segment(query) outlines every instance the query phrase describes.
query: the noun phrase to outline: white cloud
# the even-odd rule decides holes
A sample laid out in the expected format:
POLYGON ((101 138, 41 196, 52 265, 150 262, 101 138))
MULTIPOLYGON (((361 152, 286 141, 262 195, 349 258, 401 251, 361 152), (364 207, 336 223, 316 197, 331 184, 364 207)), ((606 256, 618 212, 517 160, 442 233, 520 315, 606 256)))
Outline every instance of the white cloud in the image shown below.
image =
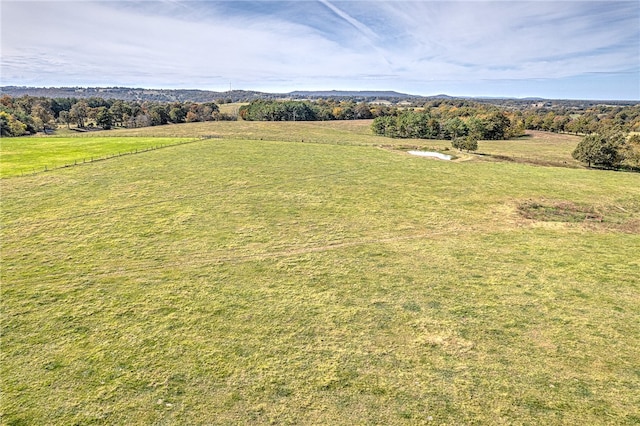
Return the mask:
POLYGON ((615 73, 637 69, 640 62, 640 34, 637 24, 639 3, 614 1, 605 3, 569 1, 560 2, 416 1, 319 2, 285 3, 274 1, 228 3, 167 0, 160 2, 22 1, 2 2, 2 83, 44 85, 135 85, 149 87, 179 87, 225 89, 230 79, 238 87, 261 90, 314 88, 393 89, 424 81, 443 81, 474 82, 488 80, 556 79, 593 73, 615 73))
POLYGON ((28 4, 9 2, 5 10, 13 19, 3 22, 3 79, 11 79, 18 75, 81 74, 86 72, 87 77, 108 79, 144 83, 191 86, 195 80, 205 84, 210 77, 221 76, 218 80, 239 79, 250 81, 279 78, 292 79, 335 74, 336 70, 356 76, 370 60, 365 52, 350 51, 333 42, 320 37, 299 24, 266 20, 254 22, 241 18, 231 18, 224 16, 209 16, 206 21, 191 21, 96 3, 37 3, 28 4), (23 67, 29 58, 33 61, 28 70, 23 67))
MULTIPOLYGON (((455 2, 449 3, 408 3, 401 9, 387 3, 384 13, 394 17, 396 25, 407 29, 405 39, 401 42, 412 46, 411 50, 398 49, 393 62, 400 64, 410 63, 412 59, 424 57, 428 60, 413 62, 433 69, 428 63, 438 63, 438 68, 446 73, 448 63, 452 73, 465 72, 457 65, 464 64, 469 65, 467 71, 480 72, 487 71, 496 72, 496 78, 503 78, 510 73, 509 69, 530 69, 533 73, 528 76, 521 71, 510 77, 548 77, 604 70, 617 71, 637 66, 639 60, 637 27, 635 31, 636 45, 630 44, 625 48, 617 46, 630 38, 629 26, 607 25, 606 16, 583 14, 582 8, 573 3, 543 3, 535 2, 519 3, 501 2, 471 3, 455 2), (617 54, 613 54, 608 50, 614 47, 617 54), (532 69, 531 64, 539 64, 532 69), (545 64, 550 66, 543 70, 545 64)), ((626 24, 634 23, 632 15, 626 24)))

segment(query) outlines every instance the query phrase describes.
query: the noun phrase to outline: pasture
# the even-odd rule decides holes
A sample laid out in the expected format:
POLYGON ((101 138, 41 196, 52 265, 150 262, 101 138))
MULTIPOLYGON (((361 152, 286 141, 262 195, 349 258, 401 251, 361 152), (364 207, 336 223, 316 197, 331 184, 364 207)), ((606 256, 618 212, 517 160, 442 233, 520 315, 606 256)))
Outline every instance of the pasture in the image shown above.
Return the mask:
POLYGON ((107 132, 99 132, 100 136, 96 137, 94 132, 86 134, 74 136, 63 136, 2 138, 0 149, 1 160, 0 177, 16 176, 49 170, 108 158, 119 155, 128 154, 164 146, 177 144, 195 140, 193 137, 182 138, 170 137, 110 137, 107 132))
MULTIPOLYGON (((239 123, 220 122, 113 131, 107 135, 128 138, 221 136, 215 138, 2 181, 2 281, 1 410, 2 424, 635 424, 640 422, 640 219, 640 174, 550 167, 469 155, 470 161, 440 161, 411 156, 402 151, 407 144, 446 149, 447 141, 401 141, 371 136, 363 123, 239 123)), ((537 150, 524 145, 534 140, 546 154, 545 162, 560 162, 571 144, 540 141, 544 134, 529 140, 479 144, 482 152, 534 160, 537 150)))

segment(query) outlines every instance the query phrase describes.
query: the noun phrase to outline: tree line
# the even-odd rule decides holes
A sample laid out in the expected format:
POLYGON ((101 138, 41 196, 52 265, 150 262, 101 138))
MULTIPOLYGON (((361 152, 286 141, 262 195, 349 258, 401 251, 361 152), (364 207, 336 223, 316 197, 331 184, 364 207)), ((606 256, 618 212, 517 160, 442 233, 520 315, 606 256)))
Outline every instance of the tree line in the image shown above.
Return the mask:
POLYGON ((454 140, 458 141, 462 139, 473 140, 501 140, 524 135, 524 124, 516 114, 510 114, 495 107, 478 104, 465 104, 460 106, 453 102, 438 102, 416 110, 414 109, 399 111, 395 114, 376 118, 372 124, 372 131, 376 134, 396 138, 410 138, 454 140))
MULTIPOLYGON (((416 106, 410 110, 425 112, 440 121, 458 117, 465 121, 470 117, 475 116, 481 118, 490 114, 501 113, 511 120, 511 127, 519 133, 523 130, 535 130, 584 135, 599 133, 614 128, 625 133, 640 132, 640 104, 623 106, 619 105, 594 105, 583 109, 574 107, 559 106, 553 107, 533 108, 529 106, 523 107, 505 107, 487 103, 456 99, 454 100, 435 100, 416 106)), ((398 134, 396 137, 405 137, 398 134)))
POLYGON ((240 108, 239 115, 243 120, 252 121, 314 121, 347 120, 369 119, 393 113, 394 108, 388 106, 361 102, 357 103, 350 100, 343 101, 332 99, 322 99, 314 101, 288 101, 266 100, 256 100, 240 108))
POLYGON ((568 108, 559 108, 552 110, 546 108, 522 112, 522 118, 526 129, 585 135, 593 133, 602 133, 603 130, 615 128, 623 132, 640 132, 640 104, 630 106, 619 106, 599 105, 590 107, 580 111, 568 108))
POLYGON ((43 132, 47 133, 53 131, 59 125, 65 125, 69 128, 72 123, 77 129, 124 127, 132 128, 162 125, 170 123, 177 123, 222 120, 234 120, 235 117, 221 113, 217 104, 213 102, 198 103, 190 102, 173 102, 169 103, 146 101, 141 102, 96 98, 81 99, 73 98, 52 98, 25 96, 15 98, 5 95, 0 98, 0 130, 2 136, 19 136, 43 132))
POLYGON ((640 170, 640 133, 627 134, 614 127, 609 129, 604 129, 599 133, 592 133, 584 137, 578 144, 572 153, 573 158, 585 164, 589 167, 594 167, 610 169, 625 169, 640 170))

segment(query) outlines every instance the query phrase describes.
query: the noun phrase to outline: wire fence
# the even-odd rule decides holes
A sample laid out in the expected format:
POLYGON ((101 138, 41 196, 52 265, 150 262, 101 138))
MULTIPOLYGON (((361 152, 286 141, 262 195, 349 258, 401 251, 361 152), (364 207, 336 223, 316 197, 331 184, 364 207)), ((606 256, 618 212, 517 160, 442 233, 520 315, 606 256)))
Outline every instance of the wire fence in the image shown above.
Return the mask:
MULTIPOLYGON (((277 140, 266 136, 246 135, 238 136, 236 135, 224 137, 220 135, 201 135, 191 140, 167 144, 163 144, 142 148, 135 148, 130 150, 91 156, 89 155, 61 164, 45 165, 21 170, 19 174, 3 177, 3 179, 23 176, 31 176, 62 169, 104 161, 125 156, 139 154, 156 150, 184 145, 211 139, 242 140, 268 141, 277 140)), ((371 144, 365 143, 359 143, 351 141, 319 140, 310 138, 306 139, 285 140, 281 142, 296 142, 312 144, 323 144, 353 146, 371 146, 371 144)))
POLYGON ((22 170, 19 176, 30 176, 61 169, 73 167, 85 164, 95 163, 125 156, 134 155, 166 148, 174 147, 193 143, 211 139, 220 139, 221 137, 217 135, 204 135, 192 140, 185 141, 174 143, 156 145, 143 148, 135 148, 130 150, 85 157, 76 159, 71 162, 66 162, 62 164, 46 165, 26 171, 22 170))

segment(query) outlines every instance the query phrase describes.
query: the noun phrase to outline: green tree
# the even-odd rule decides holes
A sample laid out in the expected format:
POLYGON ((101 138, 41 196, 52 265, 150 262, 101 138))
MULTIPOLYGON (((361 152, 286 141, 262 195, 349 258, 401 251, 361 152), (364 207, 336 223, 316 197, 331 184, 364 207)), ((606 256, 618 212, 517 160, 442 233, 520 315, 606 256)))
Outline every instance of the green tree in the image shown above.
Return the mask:
POLYGON ((70 128, 71 117, 68 111, 60 111, 58 119, 62 124, 66 124, 68 129, 70 128))
POLYGON ((588 167, 597 166, 609 168, 618 167, 624 158, 622 152, 624 145, 624 137, 619 134, 603 135, 597 133, 593 133, 584 137, 578 144, 572 153, 573 158, 587 164, 588 167))
POLYGON ((31 109, 31 114, 35 129, 38 131, 44 131, 45 133, 50 129, 55 128, 55 124, 52 111, 47 107, 40 103, 35 103, 31 109))
POLYGON ((15 116, 4 111, 0 111, 0 134, 3 136, 21 136, 27 132, 27 125, 18 120, 15 116))
POLYGON ((460 137, 468 135, 468 129, 466 124, 459 117, 455 117, 446 121, 444 124, 443 129, 445 136, 452 139, 456 139, 460 137))
POLYGON ((113 118, 114 124, 122 126, 124 122, 127 118, 131 116, 131 107, 127 104, 121 100, 117 100, 110 106, 109 110, 113 118))
POLYGON ((9 126, 9 122, 10 116, 6 111, 1 111, 0 109, 0 136, 5 137, 9 136, 13 136, 13 135, 9 126))
POLYGON ((373 115, 369 106, 367 103, 362 102, 362 103, 357 104, 357 105, 354 110, 356 119, 369 119, 373 118, 373 115))
POLYGON ((371 127, 374 134, 381 135, 393 138, 397 136, 397 130, 396 121, 395 117, 389 116, 381 116, 374 119, 371 127))
POLYGON ((525 122, 523 118, 522 119, 522 114, 518 112, 518 113, 510 118, 510 125, 508 134, 506 136, 507 138, 518 137, 524 136, 526 134, 525 129, 525 122))
POLYGON ((576 134, 584 134, 587 132, 588 122, 587 118, 583 115, 574 118, 570 120, 565 127, 566 131, 576 134))
POLYGON ((148 114, 150 121, 151 126, 164 125, 169 121, 169 115, 164 107, 161 105, 156 104, 151 107, 148 114))
POLYGON ((495 112, 491 114, 484 120, 485 124, 485 132, 482 139, 493 140, 501 140, 505 139, 508 134, 511 123, 508 117, 504 113, 500 112, 495 112))
POLYGON ((552 131, 554 122, 556 116, 554 112, 550 111, 543 117, 542 124, 542 129, 546 131, 552 131))
POLYGON ((169 117, 172 123, 182 123, 185 121, 186 115, 186 111, 185 109, 182 105, 178 104, 177 105, 173 105, 170 111, 169 112, 169 117))
POLYGON ((85 120, 87 119, 89 111, 89 107, 86 101, 82 100, 74 104, 71 108, 70 113, 70 117, 76 122, 78 127, 83 128, 85 127, 85 120))
POLYGON ((578 144, 572 153, 573 158, 581 162, 586 163, 589 167, 597 162, 600 156, 601 147, 603 143, 603 140, 599 134, 591 134, 583 138, 578 144))
POLYGON ((475 137, 471 136, 455 138, 452 141, 452 145, 455 149, 462 150, 466 150, 467 152, 474 151, 478 150, 478 141, 475 137))
POLYGON ((106 130, 112 129, 113 121, 113 116, 110 111, 110 110, 103 106, 104 107, 99 107, 96 116, 96 124, 106 130))
POLYGON ((485 135, 487 132, 487 123, 483 119, 473 116, 469 118, 467 124, 468 130, 468 134, 474 138, 478 140, 485 139, 485 135))
POLYGON ((640 168, 640 134, 636 133, 628 137, 623 150, 624 161, 622 162, 626 165, 631 167, 640 168))

